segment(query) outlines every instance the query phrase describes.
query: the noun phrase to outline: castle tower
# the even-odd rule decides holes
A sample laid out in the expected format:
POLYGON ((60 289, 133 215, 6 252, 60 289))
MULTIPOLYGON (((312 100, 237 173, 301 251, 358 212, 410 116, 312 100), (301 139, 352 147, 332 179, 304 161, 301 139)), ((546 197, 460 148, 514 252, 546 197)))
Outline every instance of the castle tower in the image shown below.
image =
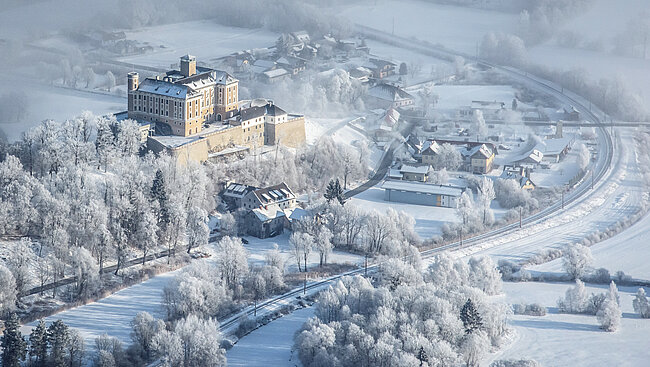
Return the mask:
POLYGON ((185 76, 185 77, 189 77, 196 74, 196 59, 194 56, 187 54, 189 55, 182 56, 180 59, 180 68, 181 74, 185 76))
POLYGON ((127 75, 127 82, 128 90, 129 92, 137 90, 139 85, 139 74, 136 72, 129 72, 127 75))

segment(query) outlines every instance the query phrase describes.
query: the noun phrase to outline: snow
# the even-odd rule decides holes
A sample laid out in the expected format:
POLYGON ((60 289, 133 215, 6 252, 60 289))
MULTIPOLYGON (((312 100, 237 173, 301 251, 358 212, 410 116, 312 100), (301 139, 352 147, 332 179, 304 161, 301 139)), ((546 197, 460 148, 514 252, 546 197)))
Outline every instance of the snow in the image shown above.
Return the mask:
POLYGON ((476 100, 485 101, 505 102, 508 107, 515 96, 515 90, 512 86, 506 85, 437 85, 433 88, 433 92, 439 95, 439 100, 436 105, 436 109, 441 110, 452 110, 456 111, 459 107, 466 106, 470 106, 472 101, 476 100))
MULTIPOLYGON (((648 265, 648 259, 650 259, 650 245, 647 240, 650 235, 650 216, 646 215, 638 222, 621 233, 609 239, 590 246, 594 260, 593 267, 598 268, 605 267, 612 274, 620 270, 636 279, 650 280, 650 268, 648 265)), ((532 270, 557 273, 563 272, 561 258, 547 263, 530 268, 532 270)), ((623 206, 628 198, 628 194, 622 193, 616 197, 615 205, 623 206)))
POLYGON ((244 366, 255 367, 278 366, 302 366, 296 354, 295 356, 292 349, 293 343, 293 337, 296 331, 301 328, 305 320, 313 316, 314 309, 310 307, 294 311, 293 313, 284 316, 254 331, 243 338, 231 349, 227 353, 228 366, 244 366))
POLYGON ((273 46, 278 36, 263 29, 249 29, 225 26, 218 24, 214 21, 208 20, 195 21, 142 28, 126 32, 127 38, 147 43, 154 48, 154 52, 140 55, 122 57, 117 60, 124 62, 156 67, 167 69, 173 64, 177 64, 181 55, 186 54, 189 50, 197 59, 197 63, 206 62, 213 62, 215 58, 222 57, 243 49, 252 49, 273 46))
MULTIPOLYGON (((30 106, 27 116, 20 123, 1 123, 0 127, 6 134, 9 141, 14 141, 20 139, 23 132, 37 125, 43 120, 50 119, 60 122, 70 119, 87 110, 96 115, 100 115, 118 112, 126 110, 126 98, 122 96, 96 92, 90 92, 40 84, 27 79, 22 79, 20 83, 25 90, 29 90, 29 100, 30 106)), ((0 94, 2 94, 2 87, 0 87, 0 94)))
POLYGON ((384 201, 384 190, 379 186, 374 186, 350 199, 349 203, 369 212, 375 210, 384 213, 390 208, 392 208, 399 212, 403 211, 413 216, 416 221, 415 228, 416 232, 423 238, 429 238, 442 233, 441 230, 442 225, 447 222, 458 222, 459 220, 455 209, 421 205, 417 205, 395 202, 384 201))
MULTIPOLYGON (((619 331, 612 333, 600 330, 596 318, 592 315, 557 314, 556 302, 572 284, 568 283, 532 283, 505 283, 503 287, 506 303, 539 303, 548 309, 547 315, 542 317, 534 316, 512 315, 510 322, 517 334, 513 343, 503 348, 501 352, 491 356, 489 360, 531 358, 545 366, 647 366, 647 336, 650 331, 650 319, 641 319, 633 312, 632 301, 638 288, 619 287, 623 316, 619 331)), ((597 286, 587 285, 587 293, 601 293, 607 290, 607 285, 597 286)), ((486 360, 483 365, 487 366, 490 362, 486 360)))
MULTIPOLYGON (((295 259, 292 254, 291 246, 289 239, 291 232, 285 231, 284 233, 274 237, 264 239, 260 239, 255 237, 249 236, 244 237, 249 243, 244 245, 249 254, 249 263, 257 265, 263 265, 265 260, 265 254, 277 244, 280 251, 282 253, 287 265, 287 271, 294 272, 298 271, 295 259)), ((341 251, 333 251, 328 258, 328 263, 353 264, 362 264, 363 260, 361 256, 341 251)), ((308 258, 308 268, 311 269, 319 264, 319 254, 314 250, 308 258)))
POLYGON ((451 48, 471 54, 475 54, 477 44, 487 32, 493 31, 514 32, 518 17, 517 13, 504 13, 493 11, 444 5, 412 0, 400 1, 390 0, 373 3, 364 2, 342 8, 340 14, 354 22, 386 32, 404 36, 425 39, 434 44, 439 43, 451 48))
MULTIPOLYGON (((61 320, 70 327, 78 330, 85 340, 87 350, 94 350, 94 340, 104 333, 117 338, 126 345, 131 343, 130 335, 131 329, 130 323, 138 312, 146 311, 159 318, 164 316, 161 306, 163 289, 173 278, 179 270, 159 275, 139 284, 126 288, 98 301, 64 311, 53 315, 44 319, 48 325, 57 320, 61 320)), ((21 333, 29 335, 31 328, 39 322, 36 321, 21 327, 21 333)))

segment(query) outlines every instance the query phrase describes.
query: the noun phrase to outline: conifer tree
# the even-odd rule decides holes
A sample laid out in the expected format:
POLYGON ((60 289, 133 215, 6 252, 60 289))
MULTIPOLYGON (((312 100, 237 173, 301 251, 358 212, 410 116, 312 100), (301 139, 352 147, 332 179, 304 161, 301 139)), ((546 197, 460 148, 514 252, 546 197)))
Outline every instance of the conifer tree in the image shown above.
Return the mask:
POLYGON ((25 359, 27 350, 27 344, 20 331, 18 319, 16 314, 13 312, 5 322, 5 328, 3 332, 1 344, 2 350, 2 367, 20 367, 21 361, 25 359))
POLYGON ((474 331, 479 329, 482 325, 482 319, 475 306, 471 299, 468 300, 462 308, 460 314, 460 318, 463 323, 466 333, 470 334, 474 331))
POLYGON ((342 187, 338 178, 335 180, 330 180, 324 196, 327 200, 329 202, 334 199, 338 200, 341 205, 345 204, 345 200, 342 187))
POLYGON ((66 349, 68 345, 69 339, 68 326, 61 320, 57 320, 48 327, 48 341, 51 347, 50 358, 50 362, 47 366, 61 367, 65 367, 66 363, 66 349))
POLYGON ((36 327, 32 331, 29 338, 30 345, 29 350, 30 359, 35 359, 35 367, 42 367, 46 366, 47 359, 48 345, 48 337, 45 322, 41 319, 36 327))
POLYGON ((169 223, 168 200, 169 200, 165 188, 165 180, 162 172, 159 168, 155 174, 151 190, 151 195, 154 200, 158 201, 160 207, 159 212, 159 219, 158 217, 159 224, 165 224, 169 223))
POLYGON ((425 351, 424 349, 425 348, 421 346, 417 357, 420 362, 420 366, 423 366, 425 362, 426 363, 428 364, 429 360, 428 356, 425 351))

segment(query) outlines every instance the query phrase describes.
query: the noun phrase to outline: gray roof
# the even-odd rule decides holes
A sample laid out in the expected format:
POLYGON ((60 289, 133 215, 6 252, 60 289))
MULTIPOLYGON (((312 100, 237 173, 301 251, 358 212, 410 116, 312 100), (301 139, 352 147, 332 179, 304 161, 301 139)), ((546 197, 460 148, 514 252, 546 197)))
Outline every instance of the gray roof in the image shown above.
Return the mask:
POLYGON ((462 188, 450 186, 422 183, 402 181, 389 181, 382 183, 382 188, 389 190, 397 190, 402 191, 444 195, 458 197, 465 191, 462 188))
POLYGON ((259 189, 253 191, 253 193, 263 205, 276 203, 276 202, 295 198, 295 196, 285 183, 282 183, 277 185, 259 189))
POLYGON ((138 86, 138 91, 144 92, 176 98, 180 98, 185 99, 188 94, 192 95, 195 91, 189 87, 185 85, 172 83, 166 81, 147 78, 138 86))

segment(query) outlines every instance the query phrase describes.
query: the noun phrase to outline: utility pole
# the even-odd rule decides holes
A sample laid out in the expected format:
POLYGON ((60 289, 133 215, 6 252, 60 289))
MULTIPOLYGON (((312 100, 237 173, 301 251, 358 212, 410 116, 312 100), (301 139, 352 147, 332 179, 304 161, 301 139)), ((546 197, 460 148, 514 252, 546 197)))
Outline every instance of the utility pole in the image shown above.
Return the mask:
POLYGON ((593 169, 591 172, 591 188, 593 191, 594 184, 594 180, 593 169))
POLYGON ((519 217, 520 215, 519 222, 519 228, 522 228, 522 208, 520 205, 519 210, 519 217))
POLYGON ((463 245, 463 229, 461 226, 460 231, 460 247, 464 246, 463 245))
POLYGON ((563 187, 562 194, 562 209, 564 209, 564 205, 565 205, 564 201, 565 191, 564 193, 564 189, 563 187))
POLYGON ((306 287, 307 279, 307 275, 305 272, 303 287, 303 295, 307 294, 306 293, 306 287))
POLYGON ((257 308, 257 300, 255 296, 254 298, 254 316, 256 316, 257 308))

